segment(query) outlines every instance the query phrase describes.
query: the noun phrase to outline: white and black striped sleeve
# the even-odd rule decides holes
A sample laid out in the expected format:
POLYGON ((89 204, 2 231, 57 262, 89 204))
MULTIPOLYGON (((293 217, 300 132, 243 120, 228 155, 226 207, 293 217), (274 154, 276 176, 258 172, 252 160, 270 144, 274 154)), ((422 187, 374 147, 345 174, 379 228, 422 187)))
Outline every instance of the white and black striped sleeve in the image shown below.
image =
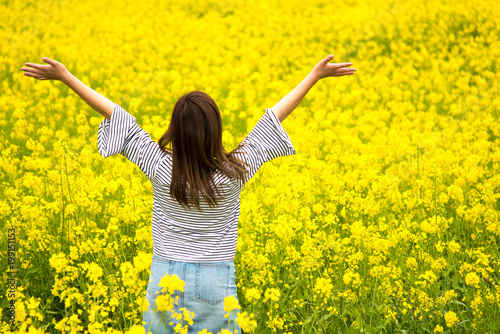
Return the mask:
POLYGON ((97 143, 98 149, 101 155, 105 158, 115 154, 120 153, 133 163, 137 164, 150 180, 154 178, 156 169, 161 160, 164 155, 157 143, 151 139, 150 135, 136 123, 136 118, 116 104, 109 121, 106 117, 100 124, 98 130, 97 143))
POLYGON ((237 152, 243 151, 248 154, 238 153, 237 157, 251 165, 246 167, 248 171, 245 178, 245 183, 253 177, 259 168, 265 163, 278 157, 296 154, 295 149, 288 135, 282 126, 278 118, 270 108, 266 108, 266 112, 257 123, 252 130, 242 142, 247 144, 240 148, 237 152))

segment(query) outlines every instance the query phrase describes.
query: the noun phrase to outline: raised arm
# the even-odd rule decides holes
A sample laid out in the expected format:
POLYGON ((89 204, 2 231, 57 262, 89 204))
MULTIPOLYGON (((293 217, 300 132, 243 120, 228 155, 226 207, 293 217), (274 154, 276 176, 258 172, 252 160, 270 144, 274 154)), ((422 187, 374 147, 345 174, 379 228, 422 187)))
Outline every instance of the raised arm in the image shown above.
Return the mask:
POLYGON ((26 66, 32 66, 30 67, 22 67, 21 70, 25 71, 24 75, 32 77, 39 80, 58 80, 62 82, 72 89, 76 93, 90 106, 110 121, 115 105, 114 103, 99 93, 87 86, 68 71, 63 64, 59 62, 43 56, 43 61, 50 65, 42 65, 30 63, 25 63, 26 66))
POLYGON ((344 68, 353 64, 351 63, 334 63, 330 64, 329 61, 333 60, 334 56, 330 55, 319 62, 300 84, 296 87, 276 104, 272 109, 274 113, 281 122, 297 107, 314 84, 321 79, 328 77, 335 77, 354 74, 356 70, 355 68, 344 68))

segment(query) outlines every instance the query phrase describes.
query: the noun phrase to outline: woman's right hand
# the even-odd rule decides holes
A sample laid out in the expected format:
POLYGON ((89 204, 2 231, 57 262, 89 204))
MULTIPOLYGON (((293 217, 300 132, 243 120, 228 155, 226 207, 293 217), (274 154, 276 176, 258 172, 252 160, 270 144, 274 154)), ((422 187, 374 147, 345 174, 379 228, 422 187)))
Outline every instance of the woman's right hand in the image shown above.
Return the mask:
POLYGON ((345 68, 350 65, 351 67, 352 63, 329 63, 334 57, 334 55, 330 55, 322 60, 314 67, 312 71, 315 76, 318 80, 328 77, 337 77, 347 75, 351 75, 356 72, 356 68, 345 68))
POLYGON ((21 70, 25 71, 24 75, 40 80, 56 80, 63 81, 69 76, 69 72, 63 64, 57 61, 51 59, 47 57, 43 57, 43 61, 49 65, 42 65, 31 63, 25 63, 25 65, 31 67, 22 67, 21 70))

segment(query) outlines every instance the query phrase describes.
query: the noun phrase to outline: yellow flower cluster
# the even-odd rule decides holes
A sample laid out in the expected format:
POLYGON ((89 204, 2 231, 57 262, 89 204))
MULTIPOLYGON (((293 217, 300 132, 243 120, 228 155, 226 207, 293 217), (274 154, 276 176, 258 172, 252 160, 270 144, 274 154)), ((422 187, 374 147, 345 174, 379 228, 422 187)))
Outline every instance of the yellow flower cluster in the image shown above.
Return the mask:
POLYGON ((455 312, 451 311, 448 311, 444 316, 446 323, 447 326, 449 327, 453 327, 459 320, 455 312))
POLYGON ((257 326, 257 322, 254 318, 254 314, 252 313, 249 314, 246 310, 245 312, 240 312, 238 313, 236 321, 243 331, 249 333, 253 332, 256 328, 257 326))
POLYGON ((184 291, 185 282, 179 279, 177 275, 172 275, 166 274, 160 281, 159 286, 162 287, 162 293, 168 294, 169 295, 174 294, 175 290, 182 292, 184 291))
MULTIPOLYGON (((259 1, 160 0, 156 1, 103 0, 39 2, 28 0, 1 3, 2 25, 0 76, 0 216, 4 249, 12 238, 8 230, 15 230, 16 300, 4 293, 10 289, 7 273, 0 282, 5 305, 15 304, 15 320, 5 308, 0 317, 0 333, 140 333, 150 268, 152 247, 151 222, 153 195, 150 181, 135 166, 119 155, 104 160, 97 150, 97 128, 103 118, 60 82, 36 81, 21 74, 24 62, 40 63, 43 55, 62 62, 75 76, 133 114, 155 141, 166 131, 174 104, 180 96, 192 90, 203 90, 215 99, 222 113, 224 147, 229 151, 237 146, 264 113, 298 84, 319 60, 333 52, 335 62, 352 62, 357 71, 354 76, 324 79, 316 84, 296 110, 282 123, 298 154, 266 163, 242 190, 236 259, 240 308, 236 321, 247 332, 419 332, 500 332, 500 209, 500 2, 487 0, 455 1, 423 1, 359 0, 336 2, 319 0, 259 1)), ((165 296, 158 299, 158 307, 167 310, 173 305, 166 295, 182 289, 182 282, 171 277, 163 281, 165 296)), ((187 309, 174 316, 184 319, 177 331, 184 332, 193 318, 187 309)), ((236 306, 228 300, 227 313, 236 306)))
POLYGON ((239 303, 238 302, 234 295, 232 295, 230 296, 225 298, 224 301, 224 311, 228 313, 228 314, 232 312, 233 310, 240 309, 239 303))

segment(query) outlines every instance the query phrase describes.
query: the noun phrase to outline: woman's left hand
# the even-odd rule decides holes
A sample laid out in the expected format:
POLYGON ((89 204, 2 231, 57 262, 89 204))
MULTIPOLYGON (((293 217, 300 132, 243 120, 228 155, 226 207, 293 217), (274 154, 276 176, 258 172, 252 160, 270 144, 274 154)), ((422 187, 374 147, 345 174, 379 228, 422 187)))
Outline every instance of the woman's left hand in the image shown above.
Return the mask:
POLYGON ((43 61, 50 65, 42 65, 30 63, 25 63, 25 65, 31 67, 22 67, 21 70, 25 71, 24 75, 32 77, 39 80, 56 80, 63 81, 68 76, 69 72, 62 63, 43 56, 43 61))

